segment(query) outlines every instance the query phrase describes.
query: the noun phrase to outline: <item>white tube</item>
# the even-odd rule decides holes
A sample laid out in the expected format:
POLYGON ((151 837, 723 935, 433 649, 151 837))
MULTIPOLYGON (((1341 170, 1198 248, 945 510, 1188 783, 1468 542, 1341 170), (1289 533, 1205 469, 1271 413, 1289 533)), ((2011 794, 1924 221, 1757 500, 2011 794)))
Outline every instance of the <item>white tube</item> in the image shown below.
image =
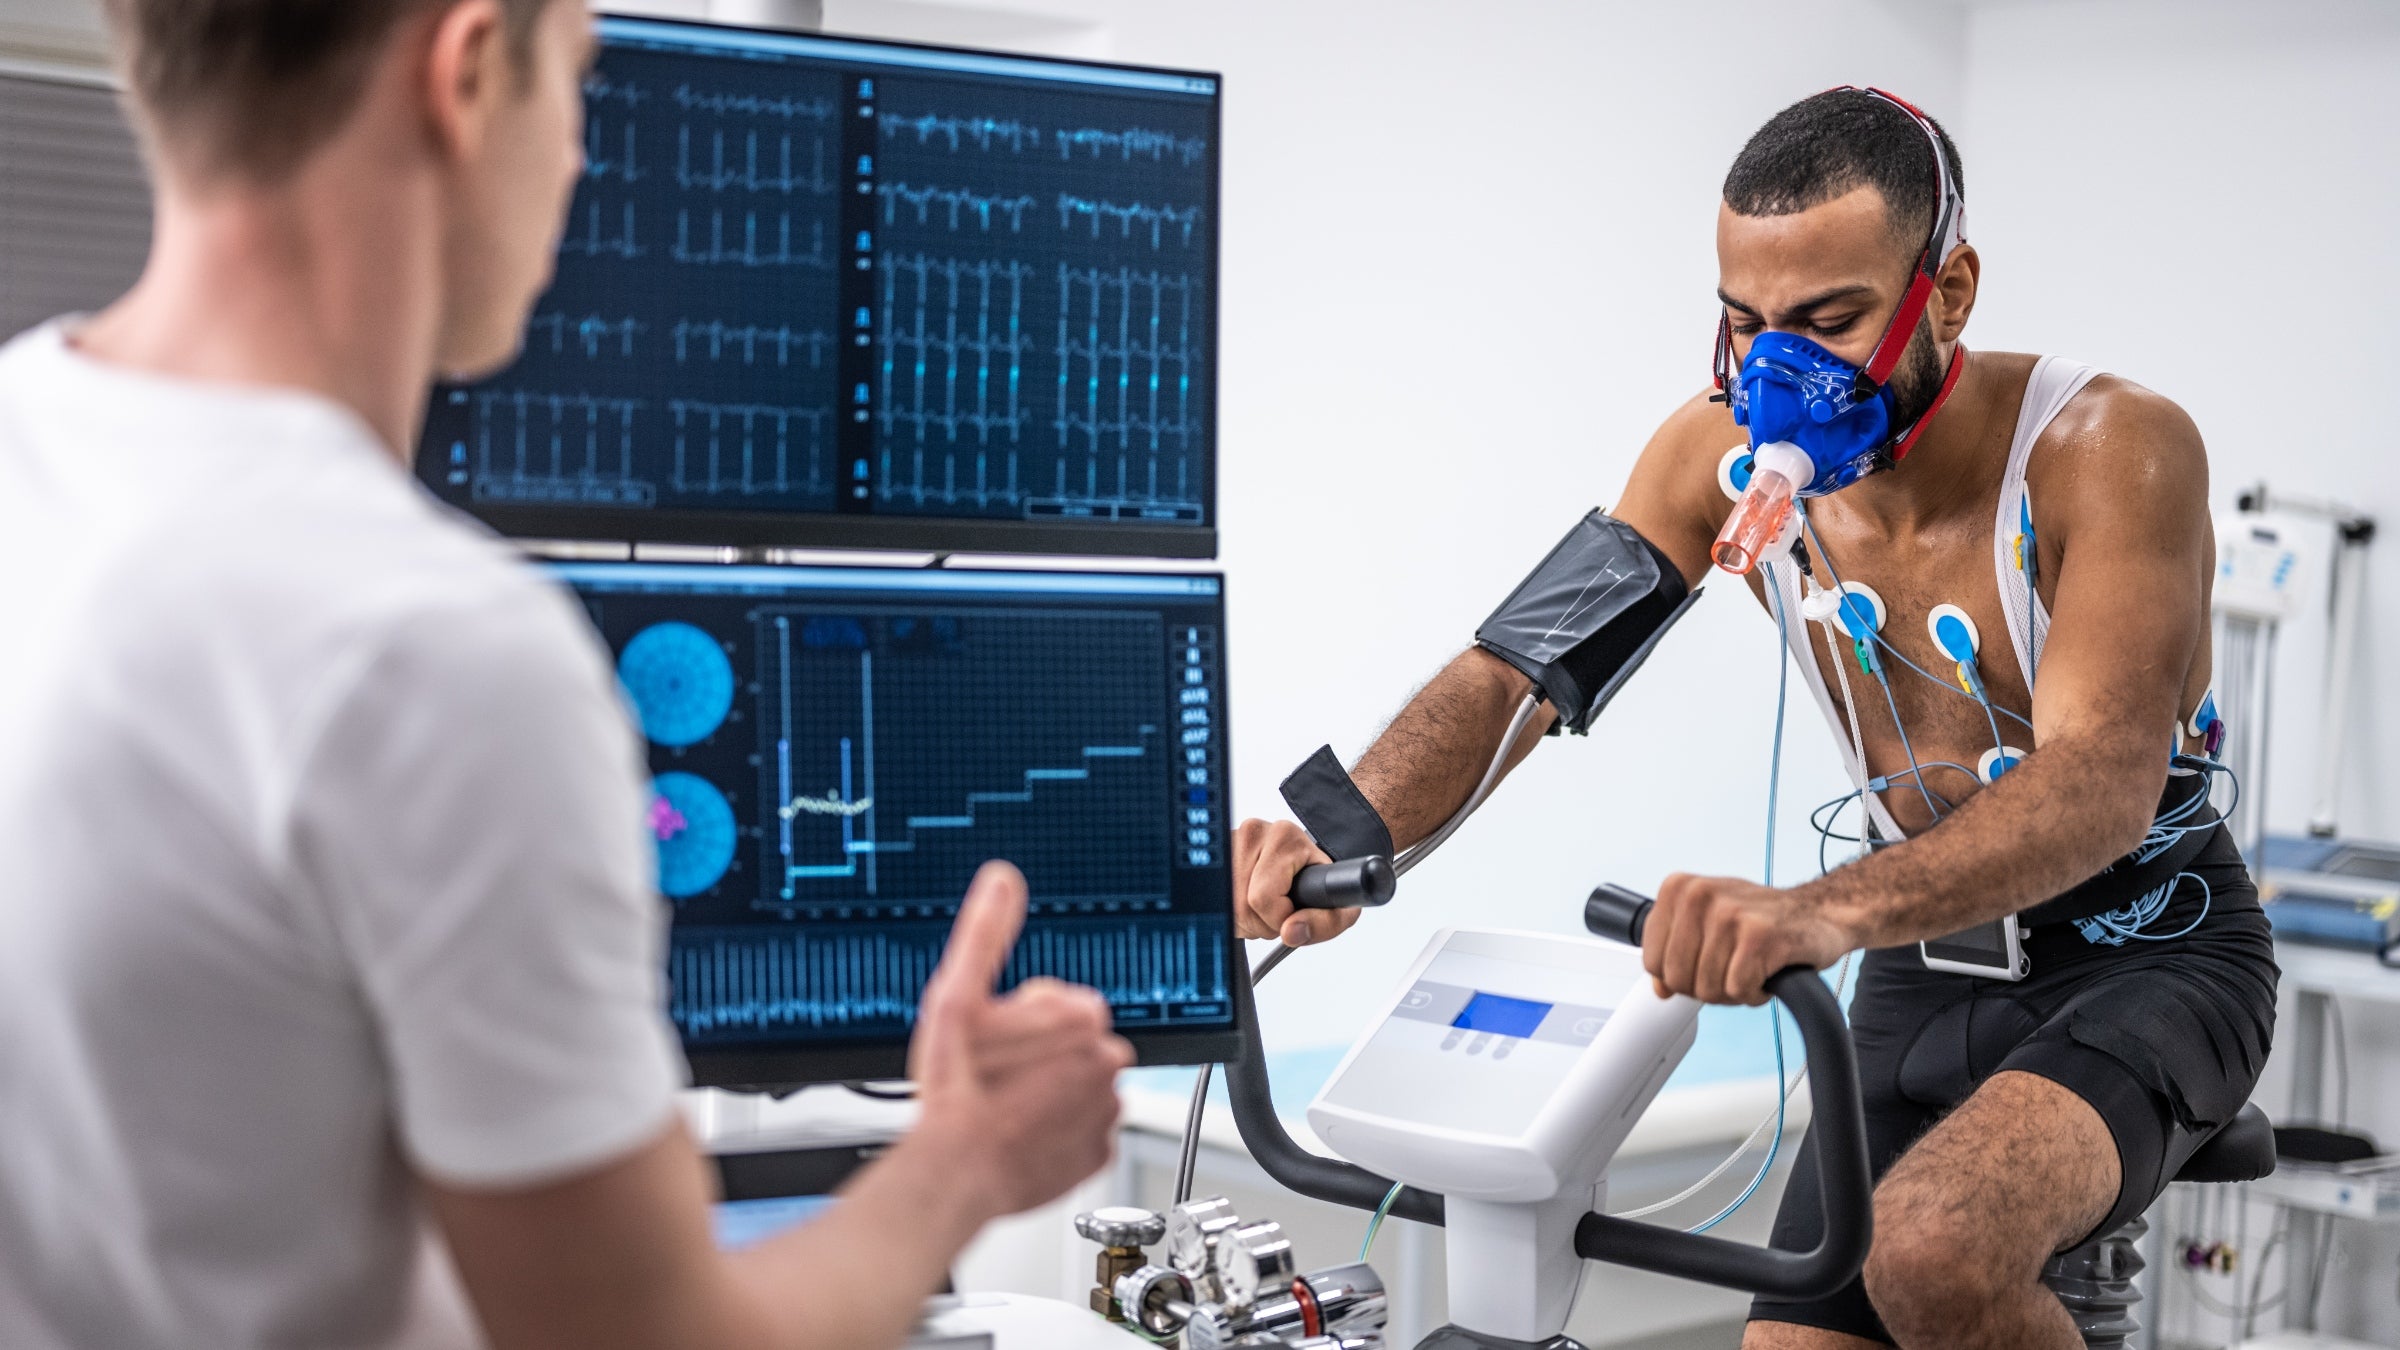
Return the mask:
POLYGON ((2334 572, 2329 651, 2324 703, 2320 714, 2316 788, 2308 831, 2316 837, 2333 837, 2337 832, 2341 761, 2364 578, 2365 541, 2345 538, 2337 521, 2338 552, 2334 572))

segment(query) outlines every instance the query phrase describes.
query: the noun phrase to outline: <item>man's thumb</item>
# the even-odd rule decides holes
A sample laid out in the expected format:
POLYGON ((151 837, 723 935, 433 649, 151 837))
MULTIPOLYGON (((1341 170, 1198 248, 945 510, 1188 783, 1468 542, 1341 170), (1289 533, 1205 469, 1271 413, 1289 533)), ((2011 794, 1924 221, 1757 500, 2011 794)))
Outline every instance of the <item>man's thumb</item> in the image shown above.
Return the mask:
POLYGON ((1029 896, 1023 875, 1011 864, 995 860, 981 867, 962 902, 939 963, 926 985, 919 1017, 919 1078, 940 1073, 951 1047, 966 1029, 960 1025, 990 998, 1023 926, 1029 896))

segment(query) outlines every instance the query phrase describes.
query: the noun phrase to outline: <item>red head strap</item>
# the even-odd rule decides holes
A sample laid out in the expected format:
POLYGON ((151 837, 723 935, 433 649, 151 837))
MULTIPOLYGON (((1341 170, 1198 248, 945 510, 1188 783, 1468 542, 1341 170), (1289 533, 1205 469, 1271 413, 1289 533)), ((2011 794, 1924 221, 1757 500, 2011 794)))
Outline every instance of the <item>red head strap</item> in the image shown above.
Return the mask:
MULTIPOLYGON (((1862 92, 1884 100, 1903 111, 1925 133, 1936 169, 1938 206, 1927 241, 1917 260, 1901 303, 1877 343, 1861 373, 1855 396, 1864 399, 1880 389, 1895 371, 1928 304, 1939 269, 1964 236, 1964 205, 1938 131, 1929 117, 1913 105, 1879 88, 1845 85, 1834 89, 1862 92)), ((1732 374, 1732 345, 1729 319, 1722 311, 1711 362, 1714 382, 1721 394, 1729 393, 1732 374)), ((1955 357, 1942 392, 1945 397, 1961 364, 1955 357)), ((1920 418, 1918 431, 1929 418, 1920 418)))
POLYGON ((1938 204, 1929 237, 1913 269, 1907 291, 1862 372, 1859 397, 1867 396, 1887 382, 1899 363, 1929 301, 1939 269, 1963 237, 1964 205, 1938 131, 1930 119, 1913 105, 1885 91, 1872 87, 1838 86, 1880 98, 1903 111, 1925 133, 1936 169, 1938 204))

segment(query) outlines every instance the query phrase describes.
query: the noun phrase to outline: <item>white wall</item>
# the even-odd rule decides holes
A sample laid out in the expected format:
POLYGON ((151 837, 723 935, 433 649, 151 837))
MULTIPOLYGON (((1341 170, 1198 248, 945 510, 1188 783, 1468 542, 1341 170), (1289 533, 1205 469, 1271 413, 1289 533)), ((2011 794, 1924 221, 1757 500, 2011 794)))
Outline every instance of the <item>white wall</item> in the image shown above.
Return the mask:
MULTIPOLYGON (((1941 106, 1958 101, 1962 17, 1940 6, 1842 1, 1800 15, 1778 5, 1215 3, 1079 0, 1074 9, 1106 22, 1115 56, 1220 69, 1226 76, 1222 434, 1224 561, 1230 575, 1237 805, 1252 813, 1280 812, 1274 784, 1321 741, 1351 759, 1413 688, 1466 642, 1481 617, 1585 509, 1612 501, 1654 425, 1703 382, 1714 321, 1712 219, 1724 166, 1760 120, 1795 98, 1841 80, 1886 82, 1941 106), (1775 53, 1766 77, 1734 77, 1736 48, 1775 53)), ((1403 901, 1261 988, 1270 1042, 1345 1041, 1432 928, 1459 922, 1577 931, 1583 894, 1602 879, 1648 885, 1670 870, 1757 871, 1776 658, 1772 629, 1737 588, 1716 588, 1588 739, 1546 747, 1442 857, 1408 879, 1403 901)), ((1784 876, 1798 876, 1806 807, 1841 790, 1829 740, 1798 719, 1787 774, 1784 876)))
MULTIPOLYGON (((2370 0, 2231 3, 2226 0, 2077 0, 1980 8, 1971 18, 1966 110, 1972 231, 1986 258, 1986 298, 1973 327, 1986 345, 2071 353, 2147 384, 2184 404, 2209 440, 2214 500, 2228 509, 2237 488, 2263 478, 2282 492, 2341 498, 2382 518, 2387 533, 2374 549, 2342 806, 2348 833, 2400 839, 2400 781, 2387 768, 2400 744, 2400 711, 2373 694, 2400 662, 2400 478, 2390 473, 2387 339, 2400 304, 2400 271, 2389 251, 2400 206, 2400 8, 2370 0)), ((2270 811, 2276 829, 2305 828, 2323 635, 2292 634, 2270 811)))

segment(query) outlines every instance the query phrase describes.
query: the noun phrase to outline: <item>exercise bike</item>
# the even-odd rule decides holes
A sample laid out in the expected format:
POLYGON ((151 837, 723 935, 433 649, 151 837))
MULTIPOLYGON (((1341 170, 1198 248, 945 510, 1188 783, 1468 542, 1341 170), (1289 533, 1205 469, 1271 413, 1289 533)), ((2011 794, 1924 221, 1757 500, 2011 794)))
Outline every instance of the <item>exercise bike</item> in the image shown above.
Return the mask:
MULTIPOLYGON (((1272 1179, 1303 1196, 1445 1227, 1451 1322, 1417 1343, 1416 1350, 1583 1350, 1563 1332, 1586 1259, 1787 1299, 1819 1297, 1842 1286, 1861 1270, 1872 1240, 1872 1189, 1853 1047, 1836 998, 1815 971, 1789 967, 1767 983, 1800 1030, 1816 1114, 1807 1145, 1815 1150, 1825 1237, 1813 1252, 1782 1252, 1602 1214, 1610 1159, 1695 1040, 1699 1003, 1655 996, 1635 954, 1651 901, 1619 886, 1600 886, 1585 902, 1585 927, 1604 942, 1528 933, 1446 930, 1435 936, 1307 1112, 1311 1127, 1341 1158, 1312 1155, 1292 1139, 1275 1112, 1248 979, 1236 983, 1248 1039, 1245 1057, 1225 1067, 1235 1120, 1248 1150, 1272 1179)), ((1154 1343, 1301 1350, 1383 1350, 1388 1299, 1379 1275, 1362 1262, 1301 1273, 1279 1224, 1244 1222, 1222 1198, 1202 1198, 1160 1214, 1121 1208, 1081 1216, 1078 1229, 1103 1247, 1091 1306, 1154 1343), (1163 1265, 1145 1250, 1164 1241, 1163 1265)), ((2141 1219, 2054 1258, 2044 1273, 2092 1347, 2126 1346, 2134 1334, 2141 1219)), ((2272 1130, 2248 1107, 2190 1155, 2177 1180, 2240 1182, 2273 1170, 2272 1130)), ((1395 888, 1382 858, 1325 865, 1304 874, 1293 895, 1306 907, 1385 902, 1395 888)))

